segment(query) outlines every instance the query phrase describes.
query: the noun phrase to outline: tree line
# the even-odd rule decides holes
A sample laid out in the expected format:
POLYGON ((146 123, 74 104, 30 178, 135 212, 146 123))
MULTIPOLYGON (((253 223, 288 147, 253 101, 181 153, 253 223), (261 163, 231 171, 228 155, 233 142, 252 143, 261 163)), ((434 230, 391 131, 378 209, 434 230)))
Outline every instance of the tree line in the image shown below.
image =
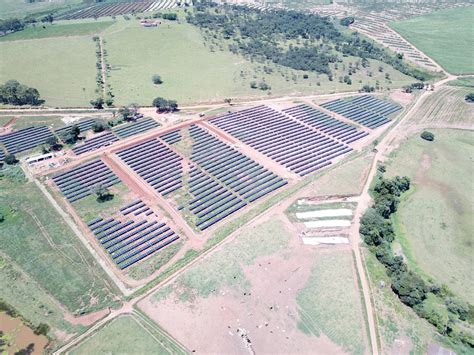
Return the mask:
POLYGON ((396 177, 388 180, 382 176, 385 168, 381 165, 376 183, 372 190, 374 202, 372 206, 365 212, 360 221, 360 233, 371 251, 384 266, 391 281, 391 287, 393 291, 404 304, 412 308, 418 315, 434 325, 439 333, 456 343, 461 343, 470 348, 474 349, 474 337, 464 322, 467 321, 471 326, 474 322, 474 307, 460 300, 445 286, 440 286, 432 280, 425 281, 421 276, 414 271, 409 269, 402 255, 396 255, 392 248, 392 243, 396 237, 390 216, 397 211, 401 195, 410 189, 410 179, 406 177, 396 177), (428 306, 427 299, 431 295, 431 303, 435 299, 437 307, 428 306))
POLYGON ((348 34, 341 32, 328 17, 322 17, 316 14, 282 10, 263 11, 230 5, 220 6, 210 3, 200 3, 193 10, 187 12, 186 20, 204 31, 212 33, 214 37, 229 41, 229 50, 234 53, 238 53, 253 60, 269 61, 298 70, 312 71, 332 76, 329 64, 343 61, 341 56, 353 56, 365 59, 376 59, 388 64, 403 73, 421 80, 426 80, 425 73, 413 68, 406 64, 401 54, 394 54, 355 33, 348 34))

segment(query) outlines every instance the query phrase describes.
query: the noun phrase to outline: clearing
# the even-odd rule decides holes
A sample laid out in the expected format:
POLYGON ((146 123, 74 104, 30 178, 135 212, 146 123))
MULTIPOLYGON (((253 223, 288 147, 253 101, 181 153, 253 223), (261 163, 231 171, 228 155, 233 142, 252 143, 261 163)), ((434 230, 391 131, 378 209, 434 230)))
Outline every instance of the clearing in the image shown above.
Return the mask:
POLYGON ((436 61, 449 72, 453 74, 469 74, 474 73, 474 60, 472 54, 474 51, 474 43, 472 40, 474 33, 474 27, 471 22, 474 17, 474 7, 471 6, 434 12, 429 14, 397 22, 391 23, 390 26, 410 42, 436 61))
POLYGON ((409 193, 403 196, 395 218, 397 237, 410 266, 421 271, 442 283, 446 284, 456 293, 468 301, 474 292, 474 280, 472 272, 473 238, 474 223, 473 219, 474 193, 472 181, 473 171, 472 162, 474 158, 473 133, 469 131, 447 130, 433 130, 435 141, 429 142, 421 139, 418 134, 412 137, 393 153, 387 165, 388 176, 399 175, 406 175, 411 178, 413 186, 409 193))

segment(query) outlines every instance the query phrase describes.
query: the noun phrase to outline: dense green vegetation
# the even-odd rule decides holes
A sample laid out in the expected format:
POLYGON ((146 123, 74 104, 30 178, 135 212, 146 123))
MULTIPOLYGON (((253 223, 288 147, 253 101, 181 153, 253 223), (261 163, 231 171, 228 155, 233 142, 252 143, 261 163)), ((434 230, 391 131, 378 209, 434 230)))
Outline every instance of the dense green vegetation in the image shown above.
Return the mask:
MULTIPOLYGON (((374 204, 363 215, 360 222, 360 232, 370 249, 384 266, 391 280, 391 288, 403 303, 411 308, 421 317, 427 320, 436 327, 439 333, 448 337, 451 341, 465 344, 467 347, 474 348, 474 337, 464 322, 468 320, 470 324, 474 324, 474 308, 454 296, 447 287, 438 285, 434 280, 425 281, 421 275, 415 271, 409 269, 403 257, 394 252, 392 244, 395 239, 395 233, 390 217, 397 211, 401 194, 410 188, 410 178, 397 176, 391 179, 386 179, 380 173, 373 188, 374 204)), ((382 172, 386 169, 382 166, 378 170, 382 172)))
POLYGON ((403 73, 421 80, 428 79, 425 74, 408 66, 401 56, 395 55, 354 33, 348 34, 339 30, 328 17, 321 17, 316 14, 279 10, 263 12, 238 6, 227 6, 219 7, 214 4, 196 6, 186 17, 187 21, 214 37, 222 38, 229 41, 228 47, 231 52, 241 54, 252 60, 263 61, 268 60, 274 63, 298 70, 306 70, 328 75, 329 79, 333 77, 333 73, 330 68, 330 63, 341 62, 343 56, 352 56, 362 58, 362 67, 370 59, 376 59, 388 64, 403 73))
POLYGON ((474 42, 472 38, 473 33, 472 28, 472 20, 474 17, 474 7, 471 6, 439 11, 391 24, 391 27, 425 53, 436 61, 449 72, 455 74, 465 74, 474 73, 474 62, 472 58, 472 53, 474 53, 474 42))
POLYGON ((4 85, 0 85, 0 103, 12 105, 31 105, 35 106, 40 105, 45 101, 40 99, 40 95, 37 89, 26 86, 21 84, 15 80, 8 80, 4 85))

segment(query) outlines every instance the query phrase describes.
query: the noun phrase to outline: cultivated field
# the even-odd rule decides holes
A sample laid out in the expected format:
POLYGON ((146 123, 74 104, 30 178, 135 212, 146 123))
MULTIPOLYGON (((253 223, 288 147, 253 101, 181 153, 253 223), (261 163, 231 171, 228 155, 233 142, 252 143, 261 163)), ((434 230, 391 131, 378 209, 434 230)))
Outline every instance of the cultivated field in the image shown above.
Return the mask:
POLYGON ((473 245, 472 232, 474 226, 472 217, 473 209, 472 161, 474 157, 472 141, 473 136, 471 131, 444 130, 434 130, 435 142, 427 142, 415 135, 402 144, 389 161, 387 171, 389 175, 406 175, 411 178, 414 186, 410 193, 403 197, 396 216, 395 223, 398 239, 411 267, 421 270, 425 274, 432 276, 441 283, 445 283, 456 293, 468 301, 474 292, 474 281, 471 270, 472 266, 473 245))
POLYGON ((46 105, 53 106, 90 106, 89 101, 96 96, 94 91, 96 86, 95 81, 96 72, 95 65, 95 46, 90 37, 81 37, 68 38, 60 37, 26 41, 0 42, 0 53, 2 64, 0 68, 0 83, 13 79, 38 89, 42 98, 46 100, 46 105))
POLYGON ((410 42, 436 61, 449 72, 455 74, 463 74, 474 73, 474 62, 472 56, 474 49, 474 45, 472 39, 472 20, 474 16, 474 7, 467 7, 440 11, 407 20, 396 22, 390 24, 393 28, 410 42))
POLYGON ((309 349, 318 349, 318 353, 349 351, 361 353, 365 347, 362 316, 356 282, 353 277, 351 255, 343 253, 326 255, 301 244, 287 218, 282 215, 263 219, 244 228, 237 237, 186 271, 173 282, 138 304, 140 308, 190 349, 199 352, 222 352, 245 353, 247 347, 257 352, 305 352, 309 349), (334 322, 331 309, 336 309, 342 322, 334 322), (210 337, 214 338, 213 342, 205 341, 210 337))
POLYGON ((140 314, 136 313, 132 315, 123 315, 113 320, 73 349, 70 353, 76 355, 82 354, 86 355, 94 353, 99 354, 144 354, 148 353, 165 354, 184 354, 187 352, 167 336, 154 324, 153 324, 140 314))

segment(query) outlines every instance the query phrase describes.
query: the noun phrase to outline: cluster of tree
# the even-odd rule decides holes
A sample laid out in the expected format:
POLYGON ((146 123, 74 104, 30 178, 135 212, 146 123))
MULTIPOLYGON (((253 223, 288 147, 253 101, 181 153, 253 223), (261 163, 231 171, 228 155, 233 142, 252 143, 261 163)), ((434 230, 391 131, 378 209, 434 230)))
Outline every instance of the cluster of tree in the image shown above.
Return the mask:
POLYGON ((13 32, 22 31, 25 27, 25 23, 23 20, 16 18, 9 18, 11 19, 6 19, 0 20, 0 32, 4 33, 5 34, 13 32))
POLYGON ((425 84, 422 82, 417 82, 409 85, 407 85, 403 87, 403 91, 406 93, 411 93, 415 90, 421 90, 424 88, 425 84))
POLYGON ((176 100, 168 100, 161 97, 156 97, 153 101, 152 105, 157 108, 157 112, 163 113, 164 112, 173 112, 178 110, 178 105, 176 100))
POLYGON ((250 83, 250 87, 253 89, 257 89, 257 88, 263 91, 271 90, 271 86, 266 83, 267 82, 262 81, 257 84, 257 82, 255 81, 251 81, 250 83))
MULTIPOLYGON (((471 334, 463 330, 463 326, 459 324, 459 320, 463 321, 469 318, 471 310, 474 319, 474 308, 457 299, 444 287, 440 287, 431 281, 427 282, 415 272, 409 269, 404 261, 403 256, 395 254, 391 245, 396 236, 389 216, 396 212, 401 194, 410 188, 410 179, 406 177, 396 177, 392 179, 385 179, 381 173, 373 189, 374 204, 365 212, 360 221, 360 233, 371 250, 379 261, 385 266, 387 273, 391 280, 391 287, 394 292, 404 304, 412 308, 420 317, 424 318, 434 325, 441 334, 446 335, 453 341, 461 342, 470 347, 474 347, 474 338, 471 334), (426 306, 425 301, 430 293, 437 297, 441 305, 450 313, 450 317, 444 317, 443 313, 426 306)), ((380 172, 384 171, 383 166, 380 172)))
POLYGON ((3 162, 8 165, 13 165, 18 163, 18 160, 14 154, 9 154, 5 155, 3 162))
POLYGON ((473 103, 474 101, 474 93, 469 93, 465 96, 465 100, 470 103, 473 103))
POLYGON ((375 91, 375 87, 371 86, 367 84, 368 85, 365 85, 358 91, 362 92, 366 92, 368 93, 373 92, 375 91))
POLYGON ((4 85, 0 85, 0 103, 14 105, 31 105, 35 106, 40 105, 45 102, 40 97, 38 90, 19 83, 18 81, 14 80, 8 80, 4 85))
POLYGON ((61 140, 65 143, 68 144, 75 144, 79 139, 79 138, 81 131, 78 125, 73 125, 69 130, 63 131, 60 135, 61 140))
POLYGON ((101 41, 99 36, 95 36, 91 39, 96 43, 96 86, 97 84, 96 92, 99 96, 97 98, 90 101, 92 106, 97 109, 103 109, 104 105, 113 106, 114 100, 114 96, 110 84, 106 84, 105 79, 103 73, 103 64, 105 67, 105 75, 107 76, 110 71, 110 65, 106 61, 106 50, 102 47, 106 40, 101 41))
POLYGON ((354 23, 355 20, 354 17, 350 16, 351 17, 345 17, 340 20, 340 24, 347 27, 354 23))
POLYGON ((139 107, 138 104, 133 103, 126 106, 121 107, 118 111, 119 119, 126 122, 135 121, 138 117, 139 113, 138 112, 139 107))
POLYGON ((53 136, 52 136, 48 138, 45 143, 42 147, 42 151, 44 154, 53 151, 57 151, 61 150, 63 146, 62 145, 59 141, 57 137, 53 136))
POLYGON ((423 131, 420 135, 421 138, 428 141, 434 141, 435 136, 434 135, 432 132, 427 131, 423 131))
POLYGON ((226 39, 230 40, 229 50, 234 53, 239 53, 253 60, 269 60, 275 63, 299 70, 307 70, 325 74, 333 77, 328 63, 334 63, 342 60, 339 55, 359 57, 365 59, 376 59, 386 63, 405 74, 424 79, 423 73, 414 70, 403 62, 403 56, 396 55, 375 44, 371 41, 361 38, 357 33, 347 34, 339 30, 329 18, 310 13, 305 13, 294 11, 278 10, 262 12, 256 9, 252 9, 235 6, 217 6, 216 4, 202 3, 194 8, 194 12, 189 11, 186 17, 187 21, 204 31, 211 32, 213 37, 226 39))

